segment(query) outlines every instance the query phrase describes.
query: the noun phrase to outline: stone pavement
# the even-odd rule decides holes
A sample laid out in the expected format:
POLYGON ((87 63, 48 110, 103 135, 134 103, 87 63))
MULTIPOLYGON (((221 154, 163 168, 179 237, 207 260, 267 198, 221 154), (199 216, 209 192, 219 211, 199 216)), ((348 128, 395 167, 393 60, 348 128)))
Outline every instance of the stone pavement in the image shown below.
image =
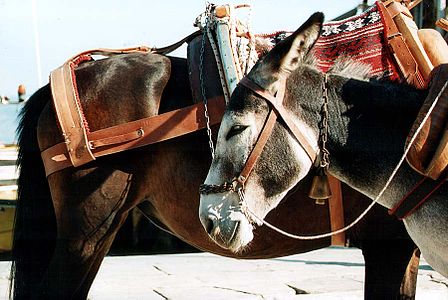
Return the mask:
MULTIPOLYGON (((353 248, 346 249, 331 247, 307 253, 273 259, 251 260, 238 260, 205 253, 162 255, 106 257, 96 278, 89 295, 90 300, 140 299, 282 299, 363 299, 363 280, 364 264, 361 251, 353 248)), ((430 268, 422 258, 420 265, 418 277, 417 299, 423 300, 434 299, 448 299, 448 280, 430 268)), ((0 299, 6 299, 9 262, 0 262, 0 299)))

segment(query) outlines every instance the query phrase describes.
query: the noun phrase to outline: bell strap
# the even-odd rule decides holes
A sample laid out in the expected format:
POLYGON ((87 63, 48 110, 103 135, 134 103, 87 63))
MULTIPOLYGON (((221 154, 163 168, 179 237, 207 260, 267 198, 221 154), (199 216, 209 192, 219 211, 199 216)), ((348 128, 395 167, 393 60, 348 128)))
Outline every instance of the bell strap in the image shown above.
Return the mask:
MULTIPOLYGON (((342 190, 341 183, 338 179, 330 175, 329 174, 328 178, 331 191, 332 194, 331 199, 327 201, 329 209, 330 227, 332 232, 333 232, 345 227, 344 211, 342 190)), ((346 238, 345 231, 335 234, 331 236, 331 246, 346 246, 346 238)))

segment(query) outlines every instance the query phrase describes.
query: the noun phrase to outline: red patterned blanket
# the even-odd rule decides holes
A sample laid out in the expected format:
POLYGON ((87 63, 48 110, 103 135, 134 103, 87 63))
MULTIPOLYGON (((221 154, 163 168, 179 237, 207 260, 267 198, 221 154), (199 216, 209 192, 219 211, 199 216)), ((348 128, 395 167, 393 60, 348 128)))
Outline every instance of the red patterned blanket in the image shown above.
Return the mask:
POLYGON ((329 22, 323 25, 323 31, 314 48, 314 52, 318 61, 318 65, 323 71, 327 71, 338 59, 349 59, 361 62, 370 65, 372 69, 372 76, 384 79, 395 80, 399 79, 399 71, 391 54, 385 37, 382 16, 376 4, 367 11, 360 15, 356 16, 340 21, 329 22))
MULTIPOLYGON (((322 33, 313 50, 317 61, 317 65, 324 73, 334 65, 336 61, 348 59, 366 64, 371 67, 371 76, 379 79, 396 81, 400 79, 400 71, 393 58, 386 40, 383 19, 378 7, 375 5, 362 14, 339 21, 332 21, 324 24, 322 33)), ((282 31, 271 35, 263 35, 270 38, 273 45, 291 33, 282 31)))

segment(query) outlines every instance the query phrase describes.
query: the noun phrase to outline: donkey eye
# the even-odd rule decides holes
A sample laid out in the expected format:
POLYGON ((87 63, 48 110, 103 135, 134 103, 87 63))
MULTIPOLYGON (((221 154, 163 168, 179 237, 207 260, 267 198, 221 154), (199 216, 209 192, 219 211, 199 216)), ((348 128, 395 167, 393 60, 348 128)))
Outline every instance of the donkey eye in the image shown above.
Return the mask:
POLYGON ((239 134, 245 130, 248 126, 242 125, 234 125, 229 131, 226 137, 226 140, 228 140, 234 136, 238 134, 239 134))

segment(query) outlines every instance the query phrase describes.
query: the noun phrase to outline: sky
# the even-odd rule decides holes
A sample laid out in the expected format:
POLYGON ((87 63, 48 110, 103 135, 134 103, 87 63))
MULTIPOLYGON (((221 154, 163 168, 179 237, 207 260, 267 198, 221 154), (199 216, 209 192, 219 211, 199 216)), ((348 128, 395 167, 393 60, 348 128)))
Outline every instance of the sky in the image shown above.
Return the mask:
MULTIPOLYGON (((201 0, 65 0, 0 0, 0 95, 7 95, 13 99, 17 99, 17 88, 20 83, 26 85, 28 97, 41 86, 46 84, 51 71, 61 65, 68 59, 79 52, 96 48, 119 48, 143 45, 161 47, 174 43, 195 30, 193 23, 196 17, 205 10, 207 1, 201 0)), ((210 1, 215 4, 250 4, 252 31, 256 33, 264 33, 279 30, 296 30, 313 12, 320 11, 325 13, 327 21, 353 8, 362 2, 361 0, 346 0, 342 1, 328 0, 258 0, 224 1, 210 1)), ((178 56, 186 56, 186 48, 184 47, 174 53, 178 56)))

